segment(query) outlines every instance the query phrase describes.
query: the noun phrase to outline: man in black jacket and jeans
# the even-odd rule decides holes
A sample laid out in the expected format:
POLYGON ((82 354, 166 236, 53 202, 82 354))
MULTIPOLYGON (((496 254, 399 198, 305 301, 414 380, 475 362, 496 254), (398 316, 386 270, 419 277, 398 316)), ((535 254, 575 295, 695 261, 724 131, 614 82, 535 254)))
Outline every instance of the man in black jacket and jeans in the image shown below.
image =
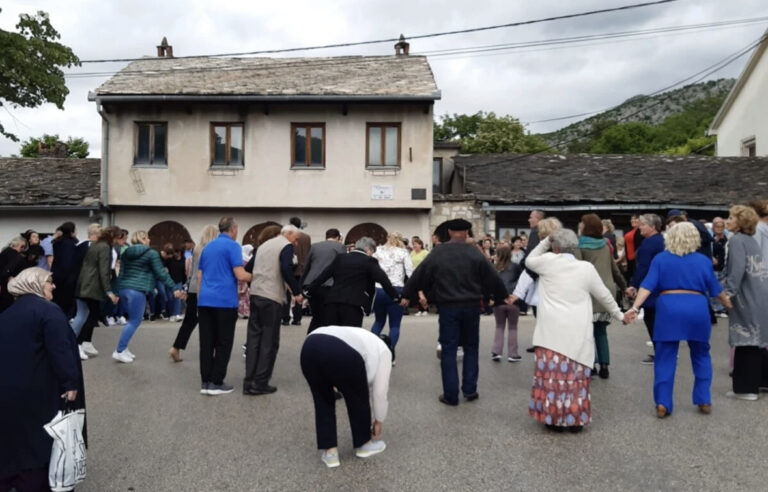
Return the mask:
POLYGON ((480 304, 482 300, 492 299, 496 302, 512 303, 503 282, 490 262, 472 245, 466 242, 471 224, 463 219, 455 219, 448 224, 450 241, 433 250, 419 266, 404 287, 401 304, 408 307, 410 299, 415 299, 420 291, 424 291, 429 301, 437 304, 439 311, 439 341, 442 347, 441 365, 443 392, 439 397, 440 402, 453 406, 459 404, 459 384, 457 362, 457 348, 460 343, 464 348, 464 358, 461 391, 468 402, 477 399, 480 304))
POLYGON ((375 283, 379 283, 387 294, 394 299, 400 298, 384 271, 380 267, 377 260, 371 257, 376 248, 376 243, 370 237, 364 237, 355 242, 355 249, 349 253, 337 255, 332 263, 306 287, 305 293, 310 293, 328 279, 333 278, 333 284, 328 291, 323 312, 324 320, 327 325, 352 326, 362 327, 363 315, 370 314, 375 292, 375 283))

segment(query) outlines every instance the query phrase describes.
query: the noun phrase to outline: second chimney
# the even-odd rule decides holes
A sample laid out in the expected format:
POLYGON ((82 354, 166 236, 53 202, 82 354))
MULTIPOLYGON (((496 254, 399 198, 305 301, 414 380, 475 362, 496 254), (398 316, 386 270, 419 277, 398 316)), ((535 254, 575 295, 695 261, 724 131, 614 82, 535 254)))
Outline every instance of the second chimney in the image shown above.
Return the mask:
POLYGON ((173 47, 168 44, 166 37, 163 37, 161 43, 157 47, 157 57, 164 57, 173 58, 173 47))

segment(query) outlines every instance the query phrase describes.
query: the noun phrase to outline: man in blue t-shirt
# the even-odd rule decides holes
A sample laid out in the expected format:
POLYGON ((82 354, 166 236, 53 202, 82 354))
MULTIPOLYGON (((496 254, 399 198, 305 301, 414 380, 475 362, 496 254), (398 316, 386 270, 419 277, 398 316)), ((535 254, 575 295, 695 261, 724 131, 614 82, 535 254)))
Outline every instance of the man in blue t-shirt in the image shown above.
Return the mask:
POLYGON ((238 225, 232 217, 223 217, 219 223, 220 236, 206 245, 201 254, 198 269, 198 314, 200 334, 200 367, 202 383, 201 394, 216 395, 231 393, 234 388, 224 382, 233 344, 237 313, 238 302, 237 285, 238 281, 251 282, 251 275, 243 269, 241 248, 235 241, 238 234, 238 225))

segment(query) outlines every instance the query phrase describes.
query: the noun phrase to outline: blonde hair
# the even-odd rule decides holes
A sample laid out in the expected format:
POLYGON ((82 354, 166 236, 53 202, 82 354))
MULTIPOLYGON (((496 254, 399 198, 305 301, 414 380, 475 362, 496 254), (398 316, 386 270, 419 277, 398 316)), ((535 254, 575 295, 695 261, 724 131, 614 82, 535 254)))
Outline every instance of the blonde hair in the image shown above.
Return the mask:
POLYGON ((694 225, 689 222, 680 222, 668 228, 665 240, 665 249, 674 255, 681 256, 694 252, 701 246, 701 238, 698 231, 694 225))
POLYGON ((99 236, 101 233, 102 229, 101 225, 94 223, 93 223, 88 226, 87 233, 88 236, 99 236))
POLYGON ((206 245, 218 237, 219 233, 219 229, 216 225, 208 224, 203 229, 201 232, 200 240, 193 250, 193 254, 199 254, 206 245))
POLYGON ((403 248, 405 247, 402 234, 398 232, 393 232, 388 235, 385 246, 397 247, 398 248, 403 248))
POLYGON ((146 231, 140 230, 132 233, 130 240, 131 244, 133 245, 142 244, 148 239, 148 235, 146 231))
POLYGON ((548 217, 541 220, 538 224, 538 230, 539 240, 542 240, 549 236, 551 233, 562 228, 562 223, 555 217, 548 217))
POLYGON ((615 231, 615 227, 611 219, 602 219, 601 221, 604 227, 606 228, 607 232, 612 233, 615 231))
POLYGON ((742 205, 737 205, 730 208, 729 212, 730 216, 734 218, 737 226, 737 231, 747 235, 754 235, 756 231, 756 227, 759 220, 758 215, 754 208, 742 205))

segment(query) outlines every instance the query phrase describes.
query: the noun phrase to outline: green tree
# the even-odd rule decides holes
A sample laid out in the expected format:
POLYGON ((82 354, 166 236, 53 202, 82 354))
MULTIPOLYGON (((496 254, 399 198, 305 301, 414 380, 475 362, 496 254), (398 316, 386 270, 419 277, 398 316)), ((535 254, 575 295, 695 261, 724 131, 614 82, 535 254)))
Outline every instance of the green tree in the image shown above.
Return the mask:
POLYGON ((679 155, 695 154, 713 156, 715 152, 716 136, 701 136, 700 137, 690 138, 684 145, 668 148, 661 152, 662 154, 679 155))
MULTIPOLYGON (((33 158, 39 157, 39 147, 41 143, 46 147, 53 149, 60 140, 59 135, 51 135, 45 134, 40 138, 31 138, 23 142, 20 151, 22 157, 33 158)), ((82 138, 77 138, 69 137, 65 144, 67 147, 67 157, 72 158, 86 158, 89 154, 89 144, 82 138)))
POLYGON ((435 140, 446 140, 459 141, 462 145, 462 151, 468 153, 501 153, 505 152, 530 153, 549 151, 549 146, 541 136, 527 134, 523 125, 515 118, 509 115, 500 117, 492 112, 486 113, 481 111, 471 115, 461 115, 443 116, 440 123, 435 125, 435 140))
MULTIPOLYGON (((16 27, 17 32, 11 32, 0 29, 0 106, 25 107, 33 108, 48 102, 55 104, 59 109, 63 109, 63 104, 68 93, 63 73, 60 67, 69 67, 80 64, 78 58, 71 49, 56 41, 61 37, 51 24, 47 13, 38 10, 37 15, 21 14, 16 27)), ((14 141, 19 141, 18 137, 7 130, 0 123, 0 134, 14 141)))
POLYGON ((591 148, 591 153, 602 154, 647 154, 654 153, 655 147, 656 129, 648 124, 637 122, 631 122, 613 126, 604 131, 601 136, 591 148))

